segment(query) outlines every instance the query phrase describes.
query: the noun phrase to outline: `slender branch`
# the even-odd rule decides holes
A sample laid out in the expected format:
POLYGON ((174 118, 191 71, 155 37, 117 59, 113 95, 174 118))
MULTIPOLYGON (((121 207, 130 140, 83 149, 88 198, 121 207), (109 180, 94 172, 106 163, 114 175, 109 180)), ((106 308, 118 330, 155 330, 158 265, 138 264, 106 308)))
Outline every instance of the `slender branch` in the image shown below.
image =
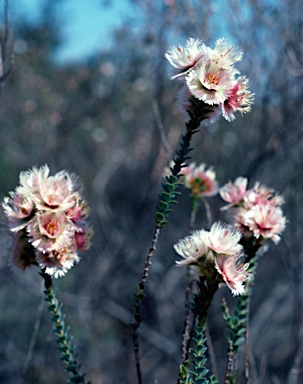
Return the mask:
POLYGON ((192 289, 193 281, 190 281, 187 288, 185 292, 185 302, 184 304, 185 308, 185 312, 183 328, 182 337, 182 363, 185 364, 188 358, 188 343, 190 339, 190 330, 189 326, 191 309, 190 306, 190 300, 189 300, 192 289))
POLYGON ((248 271, 250 272, 251 276, 250 280, 246 282, 246 291, 243 295, 238 297, 236 308, 233 315, 230 316, 225 299, 222 304, 223 316, 227 326, 229 334, 229 344, 228 359, 224 383, 229 383, 233 384, 238 382, 238 355, 240 346, 245 340, 245 359, 244 363, 245 367, 245 383, 248 383, 249 377, 249 345, 248 339, 249 335, 248 330, 250 304, 250 300, 252 292, 252 287, 257 266, 257 261, 260 254, 261 243, 259 243, 257 239, 252 238, 248 239, 243 237, 241 241, 244 247, 245 253, 245 261, 249 263, 249 267, 248 271))
POLYGON ((231 382, 231 374, 234 370, 233 367, 234 361, 233 354, 234 356, 233 350, 233 346, 231 341, 229 341, 229 346, 228 359, 226 372, 224 380, 224 384, 230 384, 231 382))
POLYGON ((58 351, 62 354, 61 360, 67 365, 65 370, 69 373, 71 377, 67 382, 72 383, 85 384, 84 375, 80 375, 78 372, 80 368, 76 360, 74 353, 74 347, 71 342, 72 338, 68 335, 69 327, 66 326, 64 320, 65 316, 62 312, 62 305, 58 301, 55 295, 55 292, 53 288, 52 281, 51 277, 43 271, 39 274, 44 278, 45 290, 45 299, 47 303, 54 329, 53 331, 57 337, 57 342, 59 346, 58 351))
POLYGON ((138 330, 142 321, 141 310, 142 302, 145 296, 145 288, 152 257, 156 248, 161 228, 168 223, 167 219, 168 215, 172 210, 172 205, 176 203, 175 197, 179 194, 176 189, 178 188, 180 176, 180 172, 189 158, 188 155, 191 150, 190 145, 193 134, 197 132, 202 120, 206 118, 208 111, 205 109, 202 111, 196 108, 194 108, 193 112, 189 111, 190 119, 186 124, 186 133, 181 136, 180 147, 176 152, 176 155, 174 159, 174 164, 171 170, 171 175, 166 177, 166 182, 163 186, 163 190, 159 198, 159 202, 155 218, 156 225, 152 241, 146 259, 143 272, 141 276, 141 281, 138 285, 138 290, 135 296, 134 311, 134 323, 132 324, 133 336, 133 342, 138 383, 139 384, 143 384, 142 378, 139 348, 138 330))
POLYGON ((156 247, 157 242, 160 234, 160 227, 156 226, 156 227, 150 248, 145 262, 144 269, 142 275, 141 281, 138 286, 138 291, 136 295, 136 299, 134 307, 134 315, 135 323, 132 325, 133 329, 133 344, 134 348, 135 360, 138 382, 140 384, 142 383, 142 377, 140 363, 139 350, 138 329, 142 320, 141 313, 141 303, 144 298, 145 294, 145 285, 148 274, 149 267, 151 263, 151 259, 156 247))

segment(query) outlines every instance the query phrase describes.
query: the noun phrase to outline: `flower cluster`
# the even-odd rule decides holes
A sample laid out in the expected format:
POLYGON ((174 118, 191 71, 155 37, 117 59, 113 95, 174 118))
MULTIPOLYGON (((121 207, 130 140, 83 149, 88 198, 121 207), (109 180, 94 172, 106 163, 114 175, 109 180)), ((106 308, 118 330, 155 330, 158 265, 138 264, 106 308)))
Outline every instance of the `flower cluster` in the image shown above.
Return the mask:
POLYGON ((258 239, 262 240, 269 239, 276 243, 280 240, 280 233, 284 230, 286 223, 286 219, 280 206, 285 202, 282 196, 275 194, 273 190, 266 187, 257 182, 252 189, 247 189, 248 179, 239 176, 233 183, 229 182, 220 189, 220 194, 223 200, 229 203, 224 209, 232 208, 233 212, 234 223, 245 236, 253 236, 258 239))
POLYGON ((89 248, 92 231, 87 224, 88 208, 81 196, 81 185, 75 175, 62 171, 50 177, 48 165, 21 172, 19 179, 20 185, 4 199, 2 205, 8 219, 10 231, 14 234, 13 245, 13 255, 12 259, 13 265, 20 269, 24 270, 33 264, 38 264, 48 274, 54 277, 62 276, 79 260, 78 251, 84 251, 89 248))
POLYGON ((184 46, 173 47, 167 51, 165 55, 167 59, 174 68, 172 79, 177 78, 185 83, 178 96, 178 105, 182 113, 188 117, 187 111, 191 111, 193 106, 197 106, 202 111, 206 111, 208 120, 212 121, 218 116, 222 114, 226 120, 231 121, 235 118, 234 112, 238 111, 245 113, 250 111, 253 100, 253 95, 248 89, 249 80, 243 76, 238 76, 239 72, 233 65, 242 59, 242 53, 231 46, 226 39, 222 38, 216 41, 214 50, 208 47, 198 39, 189 38, 184 46))
POLYGON ((212 225, 210 231, 202 230, 195 231, 189 236, 179 241, 174 247, 175 251, 184 259, 176 263, 180 265, 193 265, 198 267, 198 274, 204 276, 209 280, 216 280, 219 282, 225 282, 234 295, 244 294, 244 284, 248 277, 247 266, 241 263, 241 258, 243 249, 239 242, 242 235, 238 229, 230 225, 217 222, 212 225))
POLYGON ((191 163, 191 164, 183 168, 181 172, 182 172, 185 187, 191 190, 192 196, 215 196, 218 192, 218 184, 216 180, 216 174, 212 167, 206 168, 206 164, 200 164, 198 167, 195 163, 191 163))

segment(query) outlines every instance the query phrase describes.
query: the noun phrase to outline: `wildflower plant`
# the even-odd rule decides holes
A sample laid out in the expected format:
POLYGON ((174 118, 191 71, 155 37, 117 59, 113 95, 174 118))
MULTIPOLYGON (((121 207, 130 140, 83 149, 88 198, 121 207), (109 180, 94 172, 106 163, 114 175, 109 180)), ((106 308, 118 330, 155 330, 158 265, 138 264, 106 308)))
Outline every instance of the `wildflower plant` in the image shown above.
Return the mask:
MULTIPOLYGON (((268 247, 269 240, 277 244, 280 240, 286 225, 286 220, 281 207, 284 202, 283 197, 271 189, 257 182, 254 185, 251 189, 247 189, 248 179, 243 177, 239 177, 233 182, 229 182, 222 186, 219 193, 221 198, 229 204, 222 209, 227 210, 231 213, 232 221, 242 234, 241 244, 243 245, 244 259, 251 277, 242 296, 238 300, 234 314, 230 314, 226 302, 222 303, 223 315, 226 322, 229 333, 229 348, 228 361, 225 380, 231 383, 238 383, 238 376, 237 359, 239 347, 246 338, 248 345, 247 333, 250 305, 250 299, 252 292, 252 285, 256 271, 259 257, 265 253, 268 247)), ((248 351, 246 347, 246 367, 245 374, 247 380, 249 375, 248 370, 248 351)))
MULTIPOLYGON (((162 229, 168 222, 168 217, 177 201, 180 183, 190 191, 191 207, 189 230, 173 247, 179 258, 176 262, 177 266, 186 267, 189 272, 190 280, 186 293, 186 309, 182 345, 183 356, 180 366, 178 384, 196 384, 219 383, 215 373, 207 367, 206 344, 207 340, 205 334, 208 312, 214 296, 220 287, 227 286, 233 296, 237 296, 237 307, 231 315, 225 301, 222 305, 223 315, 229 334, 228 340, 229 344, 228 359, 225 383, 238 383, 237 359, 239 348, 244 340, 248 325, 250 296, 258 259, 270 240, 277 244, 287 223, 281 207, 285 199, 258 182, 249 190, 246 177, 241 177, 220 187, 214 169, 204 164, 188 163, 192 149, 191 143, 193 135, 198 132, 202 123, 212 123, 221 116, 230 122, 234 120, 236 112, 244 114, 250 111, 254 96, 249 90, 249 80, 239 72, 235 65, 242 59, 242 52, 235 48, 224 38, 218 39, 213 49, 207 46, 201 40, 189 38, 184 46, 172 47, 164 55, 172 67, 171 79, 179 82, 181 86, 177 96, 177 104, 185 120, 185 131, 181 136, 178 148, 168 170, 160 193, 154 218, 154 230, 135 297, 133 309, 133 341, 138 384, 143 384, 140 355, 139 328, 143 320, 141 306, 146 294, 146 285, 150 266, 162 229), (204 199, 219 194, 227 204, 222 210, 230 213, 231 224, 220 221, 211 222, 211 216, 204 199), (201 200, 206 208, 209 229, 195 229, 196 216, 201 200), (192 318, 191 330, 189 326, 190 310, 192 318)), ((85 383, 84 374, 79 374, 80 366, 77 361, 68 328, 65 324, 62 308, 56 297, 52 279, 64 276, 80 259, 79 253, 89 249, 93 232, 87 221, 89 209, 82 197, 82 187, 77 177, 64 170, 51 176, 48 166, 44 165, 20 173, 19 186, 6 197, 2 204, 12 236, 12 253, 10 261, 15 270, 23 271, 37 265, 44 281, 46 302, 50 312, 60 352, 70 375, 69 383, 85 383)))
POLYGON ((189 38, 184 46, 173 47, 167 51, 165 56, 174 68, 172 75, 172 79, 177 79, 184 84, 178 96, 178 104, 181 111, 184 115, 190 112, 195 104, 201 110, 208 109, 208 117, 212 122, 215 117, 222 115, 226 120, 231 121, 235 119, 234 113, 238 111, 242 113, 246 113, 250 111, 254 96, 249 90, 249 80, 244 76, 239 76, 239 72, 234 65, 242 59, 242 52, 231 46, 227 39, 223 38, 217 40, 213 50, 198 39, 189 38))
MULTIPOLYGON (((141 310, 141 304, 145 296, 145 288, 152 257, 155 251, 162 227, 167 224, 168 215, 176 201, 178 185, 185 180, 185 184, 192 190, 193 206, 196 212, 198 200, 201 196, 215 194, 218 188, 213 171, 205 169, 205 164, 197 168, 194 164, 188 167, 186 162, 190 159, 191 141, 193 134, 197 132, 202 122, 212 122, 221 115, 228 121, 232 121, 237 111, 245 113, 250 111, 253 100, 253 95, 248 89, 248 78, 241 76, 235 65, 242 57, 242 53, 230 45, 226 39, 219 39, 216 43, 214 50, 208 47, 198 39, 189 38, 184 46, 173 47, 166 52, 165 57, 173 67, 171 78, 180 82, 182 86, 177 98, 178 105, 185 118, 186 133, 181 136, 179 151, 177 150, 159 198, 155 220, 155 228, 154 233, 145 262, 141 279, 135 299, 134 309, 133 340, 136 364, 138 383, 142 384, 138 333, 138 329, 142 321, 141 310)), ((175 250, 185 259, 179 263, 193 265, 199 270, 199 294, 195 296, 195 311, 199 319, 199 324, 204 325, 211 300, 220 283, 226 283, 235 295, 244 292, 243 284, 247 277, 246 270, 239 261, 242 247, 238 243, 241 236, 240 231, 216 222, 209 232, 202 231, 196 232, 176 245, 175 250)))
POLYGON ((2 204, 8 220, 8 225, 13 237, 13 245, 11 261, 13 268, 23 271, 35 265, 40 268, 40 275, 44 278, 45 292, 45 297, 50 313, 62 358, 66 365, 66 370, 71 374, 70 383, 84 383, 84 375, 77 374, 79 367, 74 356, 72 343, 65 324, 61 306, 56 297, 52 282, 52 277, 56 278, 64 276, 71 267, 80 260, 79 252, 88 250, 93 232, 87 222, 89 210, 81 195, 81 184, 76 176, 65 171, 59 172, 53 176, 49 176, 49 167, 45 165, 38 168, 35 167, 27 171, 21 172, 19 179, 20 185, 5 198, 2 204))

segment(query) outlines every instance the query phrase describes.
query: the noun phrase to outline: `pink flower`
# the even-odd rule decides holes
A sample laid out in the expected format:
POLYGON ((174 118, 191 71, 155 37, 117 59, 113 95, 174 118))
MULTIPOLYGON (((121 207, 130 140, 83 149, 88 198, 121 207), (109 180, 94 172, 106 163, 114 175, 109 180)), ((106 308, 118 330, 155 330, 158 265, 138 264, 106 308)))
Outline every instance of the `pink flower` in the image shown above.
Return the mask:
POLYGON ((51 176, 44 180, 43 183, 40 183, 39 193, 34 195, 35 203, 38 209, 49 210, 59 210, 64 211, 73 207, 78 197, 77 193, 75 191, 76 187, 74 184, 74 178, 65 171, 61 171, 54 176, 51 176))
POLYGON ((227 121, 231 121, 235 119, 234 112, 240 111, 242 114, 250 112, 254 97, 254 94, 251 94, 248 90, 248 84, 249 80, 244 77, 238 77, 237 82, 231 90, 230 94, 226 100, 222 104, 222 112, 223 116, 227 121))
POLYGON ((285 228, 286 224, 286 220, 284 216, 281 208, 273 205, 269 202, 255 205, 250 209, 245 212, 243 216, 243 224, 248 227, 251 232, 253 232, 254 236, 257 238, 261 237, 265 239, 270 239, 275 243, 279 242, 281 233, 285 228))
POLYGON ((4 209, 5 214, 9 219, 9 226, 11 231, 15 232, 19 231, 24 228, 27 224, 33 213, 34 209, 34 204, 32 200, 30 195, 23 189, 19 187, 15 192, 10 192, 10 197, 5 197, 2 205, 4 209))
POLYGON ((263 204, 267 204, 269 201, 273 206, 279 205, 283 205, 284 201, 283 197, 278 195, 274 195, 274 190, 270 189, 267 187, 257 182, 252 189, 249 190, 245 193, 243 201, 244 207, 247 209, 256 205, 263 204))
POLYGON ((216 104, 222 104, 229 96, 233 87, 234 80, 230 72, 226 69, 221 68, 218 64, 210 60, 205 61, 200 60, 196 65, 186 76, 186 83, 193 96, 207 104, 213 105, 216 104))
POLYGON ((70 246, 73 237, 76 230, 76 226, 66 217, 64 213, 53 213, 47 212, 45 213, 39 213, 28 223, 27 230, 29 236, 29 240, 36 249, 43 252, 51 251, 55 249, 57 250, 63 248, 70 246))
POLYGON ((39 264, 46 272, 55 277, 61 276, 75 264, 80 259, 76 251, 88 250, 93 232, 89 227, 86 221, 89 210, 80 194, 81 186, 76 176, 65 171, 59 172, 53 176, 49 176, 49 167, 45 166, 20 173, 20 185, 15 191, 10 193, 10 197, 5 198, 3 203, 4 211, 8 219, 10 231, 18 233, 14 238, 14 246, 13 263, 23 269, 32 264, 39 264))
POLYGON ((237 178, 234 184, 230 182, 222 187, 220 191, 221 197, 226 201, 231 203, 224 209, 233 208, 233 216, 235 224, 244 236, 249 237, 254 236, 255 238, 270 239, 276 243, 280 240, 280 236, 286 225, 286 220, 280 207, 285 202, 282 196, 275 194, 273 190, 257 182, 252 189, 246 190, 247 184, 247 179, 243 178, 237 178))
POLYGON ((247 178, 239 177, 235 180, 234 184, 230 181, 222 187, 220 189, 220 195, 225 202, 231 203, 225 208, 228 208, 234 205, 238 205, 243 199, 244 195, 245 195, 248 181, 247 178))
POLYGON ((213 251, 218 254, 231 255, 239 254, 243 248, 239 243, 242 236, 239 230, 233 226, 228 224, 224 224, 220 222, 215 222, 211 227, 207 241, 207 246, 213 251))
POLYGON ((218 193, 218 184, 216 180, 216 174, 212 168, 206 169, 206 164, 202 164, 198 166, 194 163, 192 163, 188 166, 183 168, 182 173, 184 176, 184 183, 186 188, 190 189, 193 195, 200 196, 212 196, 218 193))
POLYGON ((234 112, 240 111, 242 114, 250 111, 253 100, 253 95, 248 89, 248 79, 243 76, 236 77, 240 72, 233 66, 236 62, 240 61, 242 57, 242 53, 229 44, 226 39, 221 39, 217 40, 214 50, 206 46, 198 39, 189 39, 184 48, 180 46, 171 48, 165 56, 175 69, 173 79, 177 78, 182 81, 185 81, 186 85, 178 95, 178 106, 185 118, 189 118, 187 112, 191 111, 203 117, 203 120, 211 121, 221 113, 227 121, 235 119, 234 112))
POLYGON ((215 259, 215 266, 219 274, 221 274, 224 281, 230 289, 234 295, 241 295, 245 292, 245 288, 244 284, 248 277, 249 276, 246 270, 246 266, 240 263, 240 258, 236 255, 227 256, 220 254, 215 259))
POLYGON ((87 251, 90 247, 91 243, 91 239, 93 235, 93 233, 92 229, 88 227, 88 226, 84 221, 82 224, 78 223, 78 225, 74 235, 74 238, 77 250, 82 251, 87 251))

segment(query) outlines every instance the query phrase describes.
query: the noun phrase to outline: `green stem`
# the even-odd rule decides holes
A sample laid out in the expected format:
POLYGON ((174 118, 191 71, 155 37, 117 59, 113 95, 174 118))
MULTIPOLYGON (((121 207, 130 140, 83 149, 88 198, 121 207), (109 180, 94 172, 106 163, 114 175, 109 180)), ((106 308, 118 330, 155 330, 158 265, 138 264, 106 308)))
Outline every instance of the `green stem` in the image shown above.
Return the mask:
POLYGON ((249 265, 248 271, 250 272, 251 276, 250 280, 246 284, 246 292, 242 295, 238 297, 237 304, 233 315, 230 315, 225 300, 222 304, 223 316, 227 326, 229 335, 228 339, 229 343, 228 359, 224 383, 227 384, 234 384, 238 383, 238 358, 239 348, 245 340, 245 372, 246 382, 248 379, 248 327, 249 317, 250 301, 252 293, 252 288, 257 267, 258 252, 262 244, 253 238, 248 239, 244 238, 242 242, 245 252, 245 258, 249 265))
POLYGON ((195 338, 194 336, 195 347, 191 350, 193 367, 191 372, 185 365, 181 365, 180 370, 180 384, 214 384, 218 382, 215 376, 211 376, 209 380, 207 377, 209 371, 206 366, 207 359, 206 356, 206 350, 207 352, 205 333, 205 325, 197 324, 195 328, 195 338))
POLYGON ((199 288, 199 292, 194 298, 194 307, 193 309, 198 318, 198 322, 200 326, 204 326, 206 322, 208 311, 215 293, 218 289, 219 285, 217 281, 208 281, 205 277, 201 276, 198 284, 199 288))
POLYGON ((44 278, 45 286, 45 300, 47 303, 48 309, 51 315, 51 319, 54 328, 54 332, 57 337, 57 342, 59 346, 58 350, 62 355, 61 359, 66 365, 65 369, 71 376, 68 380, 69 383, 74 383, 85 384, 84 375, 80 375, 78 371, 80 367, 77 362, 74 353, 74 347, 71 342, 72 338, 68 335, 69 327, 66 326, 64 320, 65 316, 62 312, 62 306, 57 300, 53 286, 51 277, 43 271, 39 274, 44 278))
POLYGON ((180 148, 176 151, 176 155, 174 159, 174 165, 171 169, 171 175, 166 177, 166 182, 163 186, 163 190, 159 197, 159 203, 157 206, 157 211, 155 217, 155 229, 154 234, 145 263, 144 268, 135 298, 134 309, 134 323, 132 324, 133 334, 133 340, 135 359, 138 383, 143 384, 142 378, 139 348, 138 330, 142 321, 141 310, 142 302, 145 296, 146 279, 147 279, 152 257, 156 248, 161 228, 168 223, 167 218, 169 213, 172 212, 172 205, 176 203, 175 197, 180 193, 177 190, 179 183, 181 169, 189 158, 188 155, 191 150, 190 145, 193 134, 197 132, 202 120, 206 118, 208 111, 203 111, 203 113, 198 109, 194 109, 190 114, 190 119, 186 124, 186 133, 181 136, 180 148))

